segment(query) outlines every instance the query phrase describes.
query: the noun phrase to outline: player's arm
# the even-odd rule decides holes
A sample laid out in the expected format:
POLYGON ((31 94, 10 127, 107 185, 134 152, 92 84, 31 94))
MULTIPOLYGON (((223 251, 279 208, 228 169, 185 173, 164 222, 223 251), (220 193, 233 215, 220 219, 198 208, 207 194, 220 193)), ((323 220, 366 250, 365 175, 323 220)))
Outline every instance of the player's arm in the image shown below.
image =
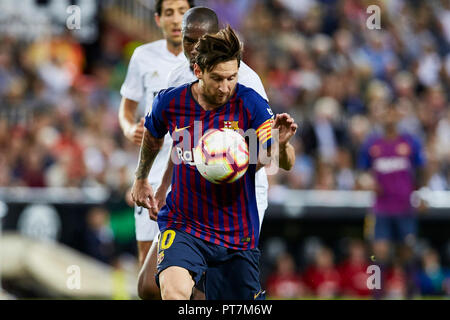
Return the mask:
POLYGON ((140 147, 144 131, 144 120, 143 118, 136 124, 136 113, 138 106, 138 101, 140 101, 144 95, 144 89, 143 78, 141 71, 140 57, 142 57, 142 51, 138 47, 134 52, 130 60, 125 80, 120 90, 122 98, 119 108, 118 119, 119 117, 119 123, 122 130, 127 139, 140 147))
POLYGON ((139 160, 131 193, 133 199, 137 205, 148 209, 152 219, 156 220, 156 204, 152 189, 148 181, 148 176, 153 163, 163 144, 164 139, 155 137, 146 129, 145 129, 140 151, 139 160))
POLYGON ((273 124, 272 129, 279 129, 279 163, 281 168, 286 170, 290 170, 293 166, 296 158, 295 153, 295 149, 289 142, 292 136, 296 133, 298 126, 290 115, 286 113, 281 114, 277 114, 275 120, 273 124))
POLYGON ((142 140, 144 132, 144 118, 141 118, 138 123, 135 122, 135 118, 136 112, 138 106, 138 102, 123 97, 120 104, 118 117, 120 126, 125 137, 132 142, 137 145, 141 145, 142 140))
MULTIPOLYGON (((165 202, 167 191, 171 184, 174 164, 173 163, 171 157, 169 157, 165 172, 164 173, 161 183, 157 190, 155 194, 155 199, 157 200, 157 204, 158 210, 158 212, 161 208, 165 203, 165 202)), ((172 155, 172 148, 170 154, 172 155)))
POLYGON ((162 146, 164 141, 164 137, 168 130, 167 125, 162 115, 165 103, 163 102, 162 93, 160 93, 155 99, 152 106, 153 111, 146 116, 145 123, 144 136, 142 140, 138 164, 135 174, 135 178, 132 189, 132 197, 137 205, 147 208, 151 219, 156 220, 158 210, 157 209, 157 204, 154 197, 153 191, 147 179, 154 161, 162 146))
MULTIPOLYGON (((295 134, 298 127, 293 118, 287 113, 277 114, 274 121, 273 121, 271 130, 278 130, 278 144, 276 145, 273 144, 267 147, 267 154, 270 158, 274 154, 278 153, 279 167, 285 170, 290 170, 293 166, 295 162, 296 157, 294 148, 289 142, 290 138, 295 134)), ((257 166, 257 170, 264 165, 259 161, 257 166)))

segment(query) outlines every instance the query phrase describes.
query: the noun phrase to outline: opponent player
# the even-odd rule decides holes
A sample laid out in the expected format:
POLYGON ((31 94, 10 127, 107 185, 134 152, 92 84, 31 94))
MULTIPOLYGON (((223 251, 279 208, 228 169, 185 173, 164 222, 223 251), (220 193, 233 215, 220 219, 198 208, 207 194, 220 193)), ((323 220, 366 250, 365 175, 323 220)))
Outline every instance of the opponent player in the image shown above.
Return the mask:
MULTIPOLYGON (((358 164, 360 168, 365 170, 370 169, 374 177, 376 198, 372 209, 375 219, 373 241, 373 249, 376 260, 383 272, 390 259, 392 245, 399 244, 398 254, 405 257, 410 256, 403 263, 410 262, 412 249, 415 242, 417 231, 417 218, 411 204, 411 193, 420 186, 421 167, 423 167, 425 162, 422 148, 420 142, 413 136, 406 134, 402 134, 397 131, 397 124, 399 116, 396 104, 384 108, 384 133, 370 137, 361 149, 358 164)), ((375 292, 376 296, 380 294, 375 292)))
MULTIPOLYGON (((158 212, 158 223, 161 233, 158 257, 158 278, 162 299, 189 299, 194 285, 206 269, 214 269, 215 278, 211 286, 206 273, 206 299, 256 299, 262 297, 259 281, 259 251, 257 247, 259 236, 259 221, 255 193, 255 172, 261 165, 251 164, 243 177, 233 183, 216 185, 204 179, 193 165, 181 158, 182 162, 175 164, 171 191, 166 199, 166 205, 158 212)), ((147 180, 148 174, 163 142, 164 135, 169 131, 172 135, 175 145, 184 146, 183 155, 192 150, 196 143, 194 139, 212 128, 225 128, 225 122, 234 121, 241 130, 255 129, 260 146, 271 152, 272 148, 279 149, 279 163, 281 168, 290 170, 295 160, 295 151, 288 141, 297 130, 297 126, 288 114, 277 115, 274 122, 272 112, 266 101, 252 89, 237 83, 241 52, 240 41, 230 27, 216 34, 203 36, 197 44, 194 71, 198 81, 160 92, 154 101, 152 113, 146 116, 144 139, 142 143, 139 163, 132 191, 133 200, 139 205, 154 209, 157 205, 151 188, 147 180), (272 124, 279 131, 279 145, 272 146, 272 124), (199 128, 194 122, 200 123, 201 132, 194 133, 194 129, 199 128)))
MULTIPOLYGON (((219 32, 219 23, 218 18, 215 12, 209 8, 197 6, 188 10, 183 16, 182 29, 182 44, 185 56, 188 58, 169 74, 168 87, 174 87, 195 81, 197 79, 193 73, 194 57, 194 47, 198 40, 205 34, 211 34, 219 32)), ((138 287, 139 297, 144 298, 150 296, 148 292, 153 291, 155 286, 156 258, 158 243, 156 236, 139 275, 138 287)), ((247 65, 241 61, 238 74, 239 83, 251 88, 261 95, 264 99, 268 101, 266 92, 259 76, 247 65)), ((267 175, 264 169, 256 171, 256 194, 260 225, 262 224, 264 213, 268 205, 267 197, 268 187, 267 175)), ((173 163, 169 157, 166 171, 159 187, 155 193, 155 197, 158 202, 158 210, 164 205, 166 195, 172 181, 173 163)), ((195 298, 201 297, 196 294, 195 298)))
MULTIPOLYGON (((155 20, 163 33, 164 39, 140 46, 134 52, 130 62, 126 78, 121 89, 122 100, 119 110, 119 122, 125 136, 132 142, 140 146, 144 130, 144 117, 137 124, 135 121, 138 105, 143 99, 146 107, 145 113, 150 112, 154 96, 161 90, 167 88, 167 75, 178 64, 186 60, 182 53, 181 38, 181 28, 182 16, 190 7, 194 6, 194 0, 157 0, 155 4, 155 20)), ((156 222, 150 219, 146 208, 135 206, 135 220, 139 265, 142 266, 153 239, 159 231, 156 222)), ((149 176, 149 182, 155 189, 159 185, 168 159, 172 140, 169 135, 165 139, 162 150, 156 159, 152 170, 149 176)), ((159 291, 155 285, 156 293, 159 291)))

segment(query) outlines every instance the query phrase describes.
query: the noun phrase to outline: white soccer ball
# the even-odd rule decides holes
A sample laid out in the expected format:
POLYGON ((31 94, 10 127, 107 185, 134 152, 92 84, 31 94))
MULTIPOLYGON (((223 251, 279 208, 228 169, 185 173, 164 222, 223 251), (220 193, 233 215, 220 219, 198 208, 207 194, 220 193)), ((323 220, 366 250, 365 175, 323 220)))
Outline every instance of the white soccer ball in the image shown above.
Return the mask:
POLYGON ((197 169, 204 178, 211 182, 216 184, 225 183, 230 183, 234 182, 243 176, 248 169, 249 161, 249 153, 247 144, 244 138, 239 133, 229 129, 211 129, 206 132, 199 141, 197 146, 194 150, 194 160, 197 169))

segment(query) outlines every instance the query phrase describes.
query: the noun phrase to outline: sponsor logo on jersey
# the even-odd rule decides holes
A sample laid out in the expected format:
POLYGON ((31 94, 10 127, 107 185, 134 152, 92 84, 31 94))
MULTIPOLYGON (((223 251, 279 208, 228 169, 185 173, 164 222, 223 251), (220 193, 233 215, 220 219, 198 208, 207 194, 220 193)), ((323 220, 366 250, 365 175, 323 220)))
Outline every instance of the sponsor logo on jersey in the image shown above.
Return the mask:
POLYGON ((374 161, 374 165, 375 171, 380 172, 378 173, 386 174, 394 172, 401 171, 409 169, 409 162, 407 158, 403 157, 383 157, 379 158, 374 161))
POLYGON ((179 132, 186 129, 190 127, 191 126, 187 126, 185 127, 179 128, 176 126, 174 130, 175 132, 179 132))

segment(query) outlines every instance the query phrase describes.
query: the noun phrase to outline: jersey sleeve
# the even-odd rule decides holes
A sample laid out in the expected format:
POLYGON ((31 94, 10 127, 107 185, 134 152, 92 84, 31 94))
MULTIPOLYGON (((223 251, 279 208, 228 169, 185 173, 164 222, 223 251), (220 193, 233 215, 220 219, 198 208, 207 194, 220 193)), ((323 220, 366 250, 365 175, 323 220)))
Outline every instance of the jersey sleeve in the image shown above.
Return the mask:
POLYGON ((423 167, 425 164, 425 158, 424 151, 422 145, 419 140, 413 137, 411 137, 412 152, 411 157, 411 161, 413 166, 418 167, 423 167))
POLYGON ((145 119, 145 126, 150 132, 153 136, 160 139, 163 138, 168 131, 168 125, 165 116, 165 112, 166 106, 164 96, 165 90, 161 90, 158 94, 154 99, 152 107, 152 111, 147 113, 145 119))
POLYGON ((138 102, 141 100, 144 94, 144 85, 143 80, 140 73, 139 62, 139 56, 138 58, 139 51, 138 47, 134 52, 130 60, 125 80, 121 87, 120 94, 125 98, 138 102))
POLYGON ((267 101, 257 93, 253 91, 249 102, 252 109, 251 112, 251 126, 256 132, 257 137, 260 143, 264 148, 268 148, 273 143, 272 132, 272 126, 274 115, 267 101))
POLYGON ((367 170, 371 168, 372 164, 372 160, 369 151, 372 144, 370 140, 367 140, 361 147, 358 154, 357 161, 357 167, 361 170, 367 170))

